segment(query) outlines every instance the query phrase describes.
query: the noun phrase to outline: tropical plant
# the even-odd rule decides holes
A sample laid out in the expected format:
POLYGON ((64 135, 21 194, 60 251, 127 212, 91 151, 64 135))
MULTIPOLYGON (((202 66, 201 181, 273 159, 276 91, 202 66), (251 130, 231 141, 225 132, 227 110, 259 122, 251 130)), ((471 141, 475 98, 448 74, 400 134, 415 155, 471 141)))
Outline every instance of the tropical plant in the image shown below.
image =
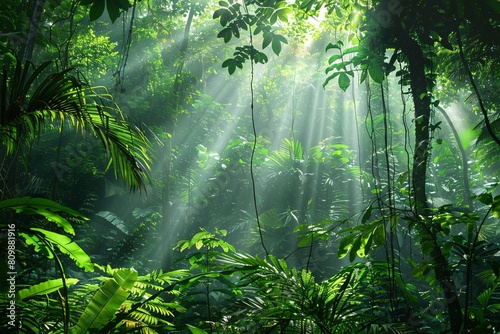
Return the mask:
POLYGON ((184 1, 37 0, 0 3, 0 49, 5 61, 2 76, 0 137, 6 149, 0 171, 1 200, 27 193, 34 197, 45 196, 76 208, 85 204, 92 222, 38 198, 15 199, 6 203, 1 218, 19 225, 18 256, 20 266, 18 310, 26 332, 144 332, 241 333, 245 332, 320 333, 493 333, 499 329, 498 192, 499 68, 498 64, 500 8, 496 1, 336 0, 188 2, 184 1), (115 174, 133 189, 143 188, 150 165, 152 184, 147 198, 130 195, 107 178, 102 184, 104 172, 114 165, 115 174), (74 154, 75 139, 69 139, 67 126, 92 134, 89 154, 74 154), (162 141, 151 147, 125 114, 140 118, 162 141), (110 263, 97 278, 86 273, 81 248, 95 262, 110 263), (82 73, 92 82, 113 86, 113 100, 106 90, 86 85, 82 73), (99 168, 99 145, 104 144, 109 164, 99 168), (157 162, 148 159, 153 148, 163 157, 157 162), (23 60, 42 62, 54 59, 38 68, 23 60), (160 260, 163 271, 151 271, 160 260), (19 173, 20 162, 31 167, 19 173), (128 168, 129 182, 120 167, 128 168), (41 221, 31 213, 42 212, 41 221), (46 156, 57 158, 51 165, 46 156))
POLYGON ((327 280, 318 282, 309 271, 290 268, 286 261, 272 256, 265 260, 245 254, 229 253, 220 255, 221 263, 232 268, 248 268, 248 274, 240 278, 238 284, 243 294, 234 298, 234 305, 230 307, 231 316, 224 319, 219 325, 223 332, 252 330, 260 332, 276 331, 284 333, 338 333, 371 332, 377 328, 406 329, 410 333, 411 325, 403 323, 383 324, 381 314, 386 312, 387 302, 384 298, 385 292, 379 285, 375 285, 377 290, 373 290, 371 284, 382 278, 381 273, 387 270, 387 264, 361 263, 347 266, 327 280))
MULTIPOLYGON (((16 300, 16 315, 25 317, 24 321, 2 321, 1 325, 4 330, 20 327, 23 333, 39 332, 44 333, 87 333, 109 327, 106 332, 112 330, 111 323, 118 327, 132 328, 142 333, 157 333, 155 329, 166 328, 173 328, 173 323, 165 318, 174 317, 174 313, 186 311, 184 307, 175 300, 166 302, 156 292, 169 292, 175 295, 174 283, 187 275, 187 271, 181 270, 166 273, 155 271, 145 276, 139 276, 133 268, 113 269, 109 266, 96 266, 109 276, 93 278, 104 283, 100 286, 92 283, 78 285, 79 279, 67 277, 67 269, 58 253, 67 255, 81 268, 88 272, 94 271, 94 265, 87 254, 78 244, 68 237, 44 228, 25 226, 15 219, 8 225, 10 230, 24 239, 27 247, 34 246, 35 252, 54 260, 61 278, 47 280, 34 284, 26 284, 24 288, 17 291, 16 296, 2 295, 1 305, 6 307, 11 304, 11 300, 16 300), (113 322, 116 317, 121 319, 113 322), (57 309, 58 304, 62 311, 57 309)), ((67 215, 80 219, 87 219, 75 211, 47 199, 23 197, 0 202, 0 212, 4 217, 7 211, 15 211, 17 217, 24 215, 41 215, 49 222, 54 223, 68 234, 75 234, 72 224, 63 216, 67 215)), ((17 260, 9 262, 9 272, 20 271, 15 262, 28 261, 32 255, 18 243, 17 260)), ((16 276, 16 282, 25 282, 27 278, 24 273, 16 276)), ((39 222, 33 220, 31 226, 44 226, 39 222)), ((36 273, 37 277, 43 277, 43 273, 36 273)))
MULTIPOLYGON (((200 315, 210 327, 213 331, 212 325, 216 319, 220 319, 224 314, 221 309, 225 303, 225 301, 235 292, 233 284, 227 277, 231 275, 220 275, 216 273, 220 268, 216 262, 217 257, 222 253, 235 252, 235 247, 221 238, 227 236, 227 231, 216 229, 215 233, 208 232, 207 230, 202 229, 189 240, 180 240, 176 246, 181 252, 186 251, 191 251, 185 258, 189 263, 189 271, 193 274, 203 274, 207 276, 198 279, 199 287, 192 287, 182 292, 182 299, 189 308, 200 315)), ((199 319, 199 324, 203 325, 204 321, 199 319)))
MULTIPOLYGON (((33 332, 42 333, 88 333, 93 331, 106 333, 112 331, 126 330, 141 333, 157 333, 162 330, 175 328, 173 322, 176 315, 186 311, 184 306, 174 299, 177 291, 170 289, 171 301, 166 301, 158 296, 150 300, 146 300, 166 285, 171 285, 186 275, 186 271, 177 271, 166 273, 156 271, 141 277, 133 268, 113 269, 109 266, 104 267, 98 266, 106 275, 91 279, 102 284, 88 282, 80 285, 78 279, 67 279, 64 285, 60 280, 49 280, 18 291, 19 298, 17 305, 19 314, 24 316, 22 333, 29 333, 33 332), (65 288, 64 300, 71 312, 68 326, 62 321, 60 312, 54 307, 59 302, 53 297, 61 294, 65 288)), ((4 329, 9 328, 6 323, 2 325, 4 329)))
MULTIPOLYGON (((31 226, 22 224, 21 215, 40 215, 45 218, 47 222, 55 223, 58 227, 63 229, 65 233, 75 235, 74 229, 70 223, 63 215, 68 215, 80 219, 85 219, 82 215, 71 209, 49 200, 41 198, 33 198, 25 197, 11 199, 0 202, 0 212, 4 218, 13 216, 8 211, 15 211, 19 219, 8 219, 12 223, 8 225, 16 236, 22 237, 28 247, 33 246, 35 251, 50 259, 54 259, 56 268, 61 278, 47 281, 34 285, 29 288, 18 291, 19 298, 23 299, 34 295, 45 294, 62 289, 59 303, 63 313, 62 322, 66 332, 69 328, 70 316, 70 307, 67 302, 69 285, 74 284, 79 280, 72 278, 68 278, 62 261, 59 256, 59 252, 67 255, 75 262, 78 267, 91 272, 94 268, 90 258, 77 243, 67 236, 41 227, 45 227, 43 223, 37 223, 35 219, 31 221, 31 226)), ((18 262, 29 260, 29 251, 20 247, 20 242, 17 255, 9 266, 10 272, 17 272, 18 262)), ((4 296, 2 303, 9 303, 8 299, 4 296)), ((7 228, 6 223, 2 223, 2 228, 7 228)), ((16 277, 17 281, 22 278, 16 277)))
POLYGON ((150 168, 151 156, 149 152, 150 144, 143 131, 137 126, 131 124, 113 101, 109 94, 97 94, 95 89, 85 84, 75 76, 70 75, 70 70, 46 75, 42 72, 50 65, 49 61, 36 68, 27 61, 24 65, 17 61, 12 69, 5 68, 1 77, 2 90, 1 99, 0 137, 7 155, 22 153, 23 145, 31 145, 43 129, 54 121, 58 120, 57 130, 62 131, 65 123, 71 124, 79 132, 88 131, 100 140, 109 157, 108 168, 113 165, 115 177, 119 177, 133 189, 143 189, 148 178, 147 172, 150 168))
MULTIPOLYGON (((440 47, 451 49, 458 48, 462 64, 478 99, 487 131, 493 140, 500 142, 495 134, 464 54, 461 36, 464 26, 471 22, 481 27, 490 26, 495 29, 500 8, 487 2, 481 3, 473 14, 464 12, 465 5, 461 2, 455 6, 446 1, 439 3, 427 3, 422 1, 358 3, 343 1, 326 2, 320 1, 304 1, 299 4, 299 8, 314 15, 324 6, 330 14, 335 13, 340 24, 356 30, 349 38, 350 45, 344 47, 343 41, 328 44, 326 50, 336 49, 338 53, 330 57, 325 84, 337 77, 340 88, 346 91, 355 75, 353 70, 361 70, 360 81, 370 80, 380 88, 385 132, 384 143, 387 178, 387 200, 379 203, 387 202, 387 217, 381 205, 381 214, 390 224, 388 240, 391 250, 388 254, 392 267, 396 267, 396 257, 394 245, 394 231, 399 215, 396 210, 391 182, 391 172, 392 149, 389 144, 388 105, 385 101, 385 91, 383 83, 390 73, 395 72, 401 79, 401 87, 406 86, 413 99, 415 125, 414 144, 408 180, 410 187, 409 208, 414 214, 419 226, 426 226, 430 212, 426 187, 428 163, 432 146, 430 139, 436 126, 431 123, 431 109, 440 103, 433 100, 436 78, 433 66, 434 50, 440 47), (492 18, 487 24, 478 21, 481 13, 492 18), (389 58, 387 54, 388 49, 394 50, 389 58)), ((238 3, 221 3, 221 8, 214 13, 214 18, 219 18, 223 28, 218 35, 227 43, 233 35, 239 39, 241 30, 250 30, 249 45, 237 48, 236 57, 226 60, 223 64, 232 73, 247 59, 260 63, 262 57, 258 51, 254 51, 253 34, 263 34, 262 49, 272 43, 274 53, 279 54, 281 49, 282 36, 275 35, 277 18, 285 23, 294 6, 282 1, 275 1, 265 5, 245 2, 243 6, 238 3), (247 49, 252 51, 245 56, 238 54, 247 49), (249 6, 255 6, 250 13, 249 6)), ((459 333, 464 325, 459 299, 459 293, 446 257, 442 252, 433 233, 429 233, 420 241, 434 240, 432 252, 428 253, 432 260, 437 281, 444 294, 452 333, 459 333)), ((357 237, 353 235, 348 236, 359 246, 364 239, 363 246, 371 245, 371 233, 357 237)), ((397 277, 393 268, 393 280, 397 277)), ((380 229, 375 227, 372 231, 380 229)))
MULTIPOLYGON (((72 330, 73 333, 87 333, 92 330, 100 332, 119 331, 120 327, 124 330, 129 330, 141 333, 156 333, 160 330, 174 329, 172 321, 175 315, 186 310, 177 300, 167 301, 158 296, 153 299, 147 300, 155 293, 162 290, 164 285, 171 285, 186 275, 187 271, 175 271, 166 273, 156 271, 141 277, 133 268, 113 269, 109 266, 99 268, 107 274, 107 276, 94 278, 104 282, 96 291, 94 284, 87 284, 81 287, 79 291, 75 292, 76 296, 91 292, 95 294, 86 306, 78 321, 72 330), (118 317, 119 321, 114 320, 118 317)), ((81 307, 87 303, 87 299, 78 301, 75 297, 72 301, 81 307)), ((174 296, 177 291, 170 291, 174 296)))

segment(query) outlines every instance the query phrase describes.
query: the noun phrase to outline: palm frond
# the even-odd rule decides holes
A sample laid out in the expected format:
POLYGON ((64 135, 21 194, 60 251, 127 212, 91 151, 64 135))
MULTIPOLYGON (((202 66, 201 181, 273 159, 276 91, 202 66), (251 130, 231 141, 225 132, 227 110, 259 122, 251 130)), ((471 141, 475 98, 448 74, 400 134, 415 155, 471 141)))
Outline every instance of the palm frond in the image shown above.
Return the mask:
POLYGON ((296 172, 299 168, 301 163, 303 162, 304 156, 303 148, 301 143, 295 140, 284 139, 279 150, 275 151, 269 156, 269 160, 268 164, 272 167, 277 168, 284 173, 291 173, 296 172))
POLYGON ((36 69, 28 62, 23 65, 18 62, 13 74, 10 78, 5 70, 1 79, 1 86, 0 140, 5 147, 8 154, 12 154, 24 144, 31 145, 45 126, 58 120, 60 131, 65 122, 72 124, 78 132, 89 132, 100 140, 109 157, 108 168, 113 166, 115 178, 119 177, 134 190, 144 188, 145 181, 149 179, 147 173, 150 169, 151 157, 151 145, 144 132, 137 126, 133 125, 114 102, 111 95, 103 88, 91 87, 82 83, 78 78, 69 74, 70 70, 49 74, 43 77, 42 72, 48 67, 49 63, 45 63, 36 69))

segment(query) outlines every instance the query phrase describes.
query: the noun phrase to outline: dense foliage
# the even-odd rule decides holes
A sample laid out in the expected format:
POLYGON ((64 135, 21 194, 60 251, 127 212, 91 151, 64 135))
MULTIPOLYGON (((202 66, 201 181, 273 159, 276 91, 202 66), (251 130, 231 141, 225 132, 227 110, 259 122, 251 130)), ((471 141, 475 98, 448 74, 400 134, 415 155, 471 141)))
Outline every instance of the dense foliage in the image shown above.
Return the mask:
POLYGON ((499 187, 500 119, 499 106, 500 4, 494 0, 331 0, 233 0, 214 2, 155 0, 17 0, 0 2, 0 132, 1 288, 0 307, 7 312, 0 322, 1 332, 38 333, 455 333, 496 333, 500 328, 500 198, 499 187))

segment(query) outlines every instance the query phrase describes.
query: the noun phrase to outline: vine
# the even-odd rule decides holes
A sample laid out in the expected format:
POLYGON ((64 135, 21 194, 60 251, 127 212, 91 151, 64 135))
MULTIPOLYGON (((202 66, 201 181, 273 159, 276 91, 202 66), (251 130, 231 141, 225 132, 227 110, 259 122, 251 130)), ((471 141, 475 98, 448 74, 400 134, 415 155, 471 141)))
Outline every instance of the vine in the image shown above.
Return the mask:
POLYGON ((125 92, 124 84, 125 78, 125 68, 127 64, 130 48, 132 43, 132 39, 133 25, 135 16, 137 0, 134 0, 132 7, 131 17, 128 29, 128 32, 125 37, 125 33, 126 29, 125 24, 126 20, 126 16, 127 15, 123 14, 123 38, 125 42, 123 47, 122 56, 119 62, 118 67, 114 75, 117 79, 115 86, 121 93, 125 92))
POLYGON ((459 52, 460 58, 468 77, 478 101, 483 117, 487 131, 495 142, 500 146, 500 138, 497 137, 492 127, 489 119, 488 114, 475 81, 464 54, 461 36, 459 31, 457 28, 456 32, 457 36, 457 41, 459 52))
MULTIPOLYGON (((269 256, 269 253, 265 245, 259 213, 258 206, 256 190, 256 185, 254 171, 254 160, 257 144, 257 133, 255 121, 254 98, 254 52, 250 52, 250 66, 251 70, 250 75, 250 95, 251 105, 250 103, 251 115, 252 129, 254 137, 252 148, 250 163, 250 172, 252 187, 252 192, 253 204, 255 212, 257 225, 259 233, 261 244, 266 256, 269 256)), ((253 41, 252 30, 249 26, 249 40, 251 49, 253 50, 253 41)), ((244 4, 246 13, 248 14, 248 9, 245 2, 244 4)))

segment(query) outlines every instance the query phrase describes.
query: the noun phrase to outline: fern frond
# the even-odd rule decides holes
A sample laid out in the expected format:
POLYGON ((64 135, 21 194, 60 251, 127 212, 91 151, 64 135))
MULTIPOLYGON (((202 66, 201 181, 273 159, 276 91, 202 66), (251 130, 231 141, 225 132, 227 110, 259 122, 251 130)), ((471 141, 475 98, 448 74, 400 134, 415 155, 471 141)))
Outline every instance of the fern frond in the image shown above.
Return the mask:
POLYGON ((170 322, 151 313, 145 309, 140 307, 136 310, 130 313, 129 316, 130 318, 135 320, 143 324, 148 326, 167 325, 171 326, 174 325, 170 322))
POLYGON ((126 319, 122 321, 126 328, 136 329, 139 333, 144 334, 157 334, 158 332, 152 329, 145 324, 139 321, 128 319, 126 319))
POLYGON ((164 288, 160 285, 154 284, 148 282, 142 281, 140 282, 136 282, 133 289, 132 290, 133 293, 138 294, 142 293, 144 290, 151 289, 158 291, 162 290, 164 288))
POLYGON ((147 302, 143 306, 151 311, 158 313, 165 316, 174 316, 172 310, 179 312, 185 312, 186 308, 180 304, 168 302, 169 303, 165 302, 164 301, 157 297, 155 300, 147 302))

